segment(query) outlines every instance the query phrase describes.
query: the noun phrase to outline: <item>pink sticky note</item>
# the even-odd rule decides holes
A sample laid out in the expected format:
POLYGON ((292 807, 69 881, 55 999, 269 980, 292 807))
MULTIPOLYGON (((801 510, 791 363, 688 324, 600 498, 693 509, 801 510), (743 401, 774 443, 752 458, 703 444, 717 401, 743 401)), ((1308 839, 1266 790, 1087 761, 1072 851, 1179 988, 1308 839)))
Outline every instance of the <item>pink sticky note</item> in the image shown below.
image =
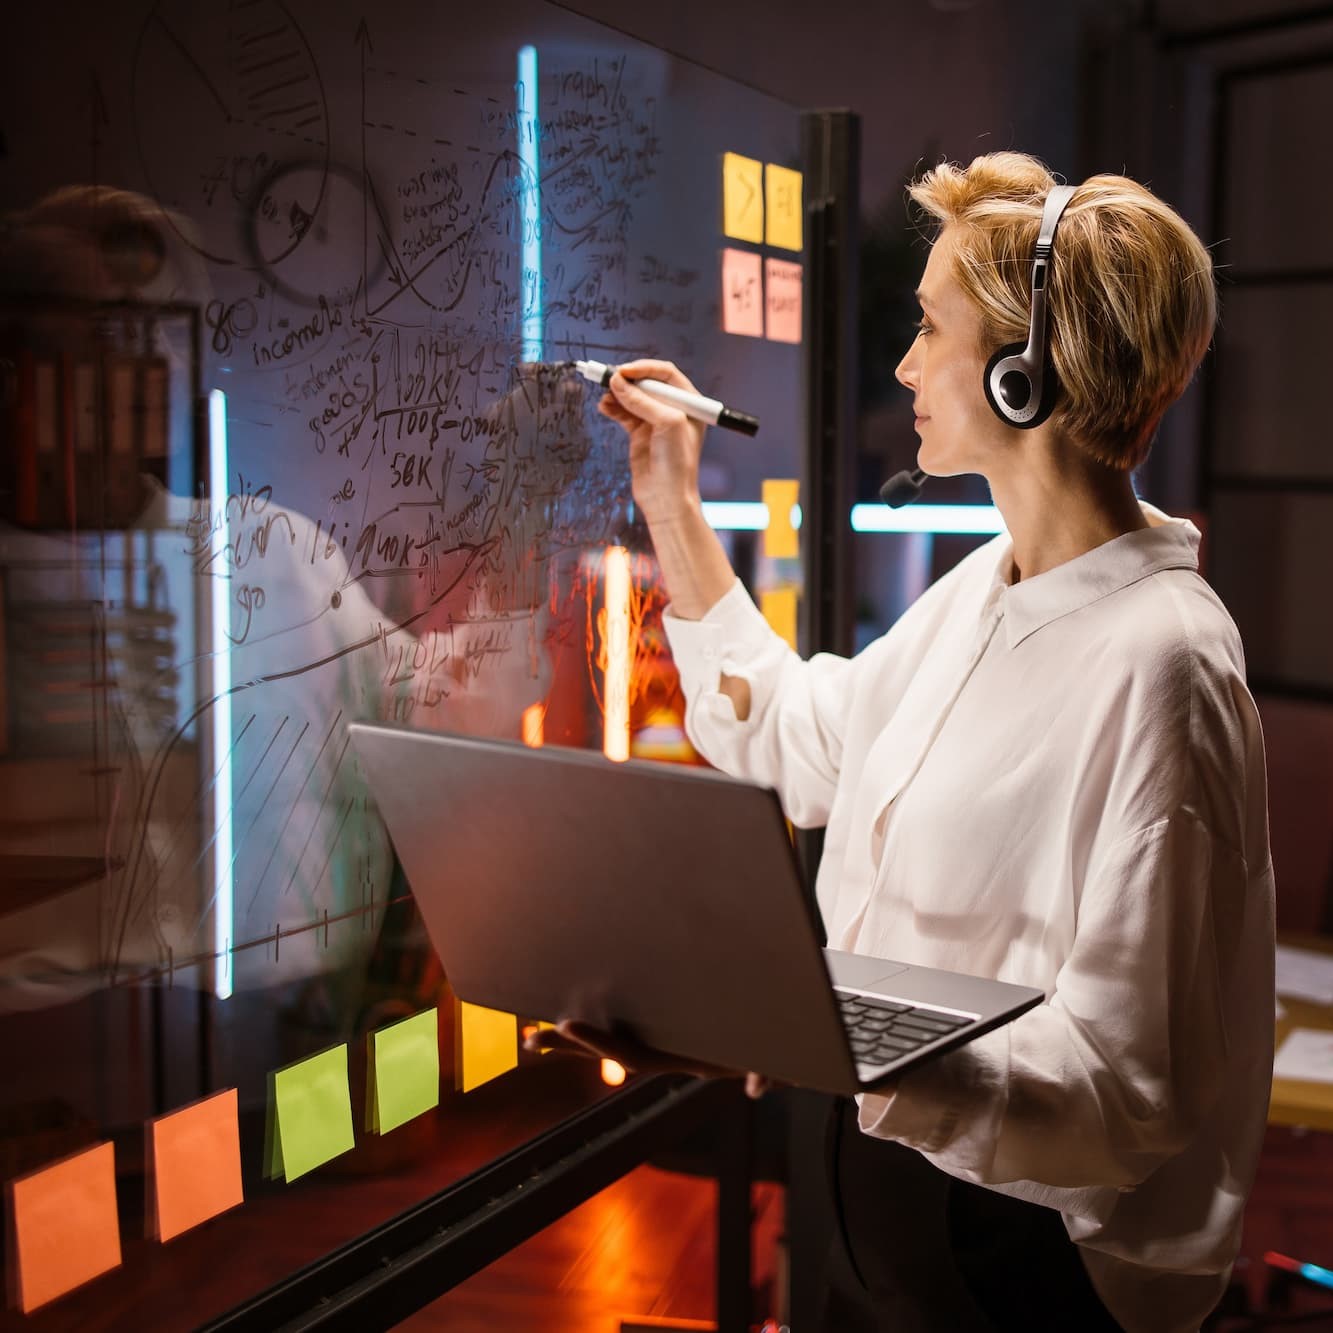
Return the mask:
POLYGON ((798 263, 772 258, 765 260, 765 293, 766 335, 769 339, 789 343, 800 343, 802 338, 802 266, 798 263))
POLYGON ((763 311, 761 258, 759 254, 726 247, 722 253, 722 307, 724 332, 757 337, 763 336, 763 311))

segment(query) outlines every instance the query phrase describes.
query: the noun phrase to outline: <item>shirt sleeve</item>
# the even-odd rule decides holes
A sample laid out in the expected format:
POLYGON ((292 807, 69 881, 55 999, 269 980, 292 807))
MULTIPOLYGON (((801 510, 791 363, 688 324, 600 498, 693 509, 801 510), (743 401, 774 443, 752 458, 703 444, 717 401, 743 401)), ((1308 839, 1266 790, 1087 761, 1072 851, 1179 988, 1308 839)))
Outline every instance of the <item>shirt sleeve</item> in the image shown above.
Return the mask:
POLYGON ((852 660, 822 653, 804 661, 767 623, 739 580, 699 621, 680 619, 667 608, 663 622, 686 700, 685 730, 695 748, 720 770, 776 789, 788 818, 800 828, 826 824, 836 788, 851 693, 852 660), (748 682, 752 701, 747 719, 738 720, 731 698, 718 690, 722 674, 748 682))
POLYGON ((1258 939, 1260 877, 1251 882, 1244 859, 1214 838, 1194 814, 1182 812, 1121 839, 1092 865, 1079 906, 1074 944, 1045 1005, 902 1078, 891 1095, 865 1094, 861 1100, 861 1129, 917 1148, 953 1175, 983 1183, 1027 1181, 1068 1190, 1092 1186, 1132 1187, 1188 1145, 1221 1091, 1223 1077, 1254 1077, 1257 1096, 1268 1097, 1262 1052, 1255 1050, 1252 1070, 1227 1065, 1232 1036, 1238 1051, 1252 1045, 1246 1015, 1266 1007, 1272 998, 1271 941, 1258 939))

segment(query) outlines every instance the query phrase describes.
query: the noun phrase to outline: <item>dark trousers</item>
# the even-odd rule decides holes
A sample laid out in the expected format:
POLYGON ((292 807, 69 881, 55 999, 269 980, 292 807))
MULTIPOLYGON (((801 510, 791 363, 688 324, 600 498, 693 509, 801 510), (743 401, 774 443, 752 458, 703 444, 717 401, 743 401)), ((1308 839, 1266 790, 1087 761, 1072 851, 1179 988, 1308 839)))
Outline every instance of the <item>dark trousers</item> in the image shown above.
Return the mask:
POLYGON ((858 1130, 856 1103, 840 1099, 831 1112, 827 1146, 836 1225, 827 1281, 823 1333, 1092 1333, 1118 1333, 1120 1327, 1102 1306, 1058 1211, 954 1179, 931 1164, 920 1153, 890 1141, 874 1139, 858 1130))

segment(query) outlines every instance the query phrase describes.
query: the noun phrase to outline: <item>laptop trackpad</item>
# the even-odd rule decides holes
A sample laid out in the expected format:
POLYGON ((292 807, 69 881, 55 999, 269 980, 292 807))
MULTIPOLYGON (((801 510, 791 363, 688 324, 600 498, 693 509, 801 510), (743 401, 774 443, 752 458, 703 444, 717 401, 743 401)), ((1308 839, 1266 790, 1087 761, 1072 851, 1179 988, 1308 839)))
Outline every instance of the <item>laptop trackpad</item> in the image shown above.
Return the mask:
POLYGON ((833 985, 858 989, 874 989, 879 983, 908 969, 906 964, 824 948, 823 952, 833 985))

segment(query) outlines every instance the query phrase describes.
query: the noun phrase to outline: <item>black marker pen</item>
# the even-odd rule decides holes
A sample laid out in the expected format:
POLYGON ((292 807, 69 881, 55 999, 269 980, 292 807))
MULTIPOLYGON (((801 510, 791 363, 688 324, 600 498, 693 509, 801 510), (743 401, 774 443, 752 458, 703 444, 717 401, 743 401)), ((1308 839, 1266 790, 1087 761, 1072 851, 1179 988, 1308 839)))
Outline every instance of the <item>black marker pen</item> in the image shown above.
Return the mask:
MULTIPOLYGON (((682 410, 687 416, 711 425, 716 425, 752 436, 756 435, 759 425, 756 417, 727 407, 720 401, 690 392, 656 379, 640 378, 628 381, 647 394, 682 410)), ((574 362, 575 370, 589 381, 607 388, 616 368, 599 362, 582 360, 574 362)))

